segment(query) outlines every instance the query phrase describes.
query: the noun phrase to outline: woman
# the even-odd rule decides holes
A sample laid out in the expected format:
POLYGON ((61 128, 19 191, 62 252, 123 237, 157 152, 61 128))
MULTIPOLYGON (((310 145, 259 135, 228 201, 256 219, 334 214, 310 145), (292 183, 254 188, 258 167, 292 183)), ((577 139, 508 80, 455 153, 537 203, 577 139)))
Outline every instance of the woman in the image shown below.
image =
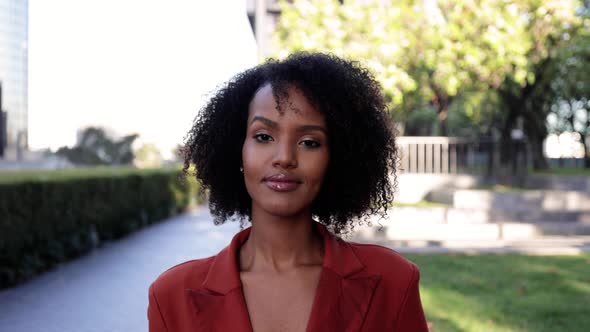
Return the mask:
POLYGON ((148 317, 151 331, 427 331, 418 289, 419 269, 392 250, 378 246, 345 242, 333 234, 344 234, 376 212, 384 214, 393 197, 395 182, 391 184, 390 175, 395 173, 397 154, 384 100, 379 85, 370 74, 357 63, 322 54, 298 53, 282 61, 271 61, 239 74, 216 93, 204 108, 187 137, 184 152, 186 172, 191 164, 196 165, 196 177, 209 191, 209 206, 217 224, 236 216, 253 224, 235 236, 229 246, 213 257, 183 263, 163 273, 150 287, 148 317))

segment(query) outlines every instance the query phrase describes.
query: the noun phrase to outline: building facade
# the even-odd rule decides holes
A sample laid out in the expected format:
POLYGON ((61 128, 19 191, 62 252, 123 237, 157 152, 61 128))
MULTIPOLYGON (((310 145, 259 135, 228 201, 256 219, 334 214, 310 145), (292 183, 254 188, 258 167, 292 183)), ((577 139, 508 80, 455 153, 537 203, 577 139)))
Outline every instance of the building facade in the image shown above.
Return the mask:
MULTIPOLYGON (((255 36, 258 48, 258 53, 259 61, 262 61, 271 55, 272 47, 272 34, 276 27, 280 12, 279 0, 246 0, 246 6, 248 18, 252 29, 255 36), (260 27, 257 27, 257 22, 260 23, 260 27), (256 15, 260 15, 258 19, 256 15)), ((287 0, 288 2, 292 2, 294 0, 287 0)))
POLYGON ((3 158, 17 158, 21 151, 27 148, 28 144, 28 19, 28 0, 0 0, 0 80, 2 97, 1 108, 5 112, 6 126, 6 149, 3 158))

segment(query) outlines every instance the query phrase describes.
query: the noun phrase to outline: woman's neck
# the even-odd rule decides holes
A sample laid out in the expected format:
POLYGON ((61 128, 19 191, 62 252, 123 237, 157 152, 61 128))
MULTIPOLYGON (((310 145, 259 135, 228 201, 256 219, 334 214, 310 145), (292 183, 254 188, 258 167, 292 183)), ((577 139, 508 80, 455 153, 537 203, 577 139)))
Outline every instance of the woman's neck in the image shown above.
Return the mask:
POLYGON ((249 237, 240 250, 240 270, 246 272, 273 272, 277 273, 286 272, 302 266, 321 265, 323 254, 323 241, 321 236, 316 230, 310 212, 287 218, 260 213, 253 209, 252 214, 252 227, 249 237))

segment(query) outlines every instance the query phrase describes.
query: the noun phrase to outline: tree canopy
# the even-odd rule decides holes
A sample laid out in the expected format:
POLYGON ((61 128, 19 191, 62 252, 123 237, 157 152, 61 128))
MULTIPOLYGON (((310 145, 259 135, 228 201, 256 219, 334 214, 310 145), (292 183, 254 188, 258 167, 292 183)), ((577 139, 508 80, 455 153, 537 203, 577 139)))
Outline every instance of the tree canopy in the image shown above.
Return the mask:
MULTIPOLYGON (((372 70, 382 85, 394 117, 405 124, 408 133, 424 134, 424 122, 438 120, 428 134, 448 135, 449 131, 464 134, 465 123, 469 122, 480 127, 470 134, 490 134, 494 131, 506 141, 520 119, 529 138, 538 143, 546 136, 546 118, 552 106, 564 98, 563 93, 549 93, 549 90, 561 90, 556 84, 575 88, 577 94, 589 95, 576 87, 587 85, 589 79, 579 67, 588 68, 588 38, 582 37, 590 28, 587 3, 576 0, 503 0, 345 1, 341 3, 335 0, 298 0, 291 3, 281 2, 282 13, 274 36, 275 53, 279 57, 301 50, 332 52, 337 55, 360 60, 372 70), (457 128, 448 128, 447 120, 457 125, 457 128), (458 112, 454 118, 450 117, 449 111, 458 112), (571 69, 579 73, 567 76, 571 69)), ((541 143, 533 147, 539 153, 541 143)))
POLYGON ((112 138, 106 133, 104 129, 96 127, 88 127, 82 131, 78 140, 75 146, 71 148, 67 147, 62 147, 55 153, 66 158, 71 162, 78 165, 131 165, 135 157, 132 148, 133 142, 138 138, 137 134, 128 135, 118 139, 112 138))

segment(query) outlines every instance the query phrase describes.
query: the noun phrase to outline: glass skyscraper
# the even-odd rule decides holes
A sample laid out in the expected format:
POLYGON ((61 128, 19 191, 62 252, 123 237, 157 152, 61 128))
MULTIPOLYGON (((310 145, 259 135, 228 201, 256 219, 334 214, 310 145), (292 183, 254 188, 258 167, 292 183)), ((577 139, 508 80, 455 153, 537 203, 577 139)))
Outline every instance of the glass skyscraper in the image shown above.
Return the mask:
POLYGON ((2 105, 3 111, 7 112, 7 146, 9 150, 15 151, 17 147, 26 148, 28 144, 28 109, 27 105, 28 95, 28 0, 0 0, 0 80, 2 87, 2 105))

